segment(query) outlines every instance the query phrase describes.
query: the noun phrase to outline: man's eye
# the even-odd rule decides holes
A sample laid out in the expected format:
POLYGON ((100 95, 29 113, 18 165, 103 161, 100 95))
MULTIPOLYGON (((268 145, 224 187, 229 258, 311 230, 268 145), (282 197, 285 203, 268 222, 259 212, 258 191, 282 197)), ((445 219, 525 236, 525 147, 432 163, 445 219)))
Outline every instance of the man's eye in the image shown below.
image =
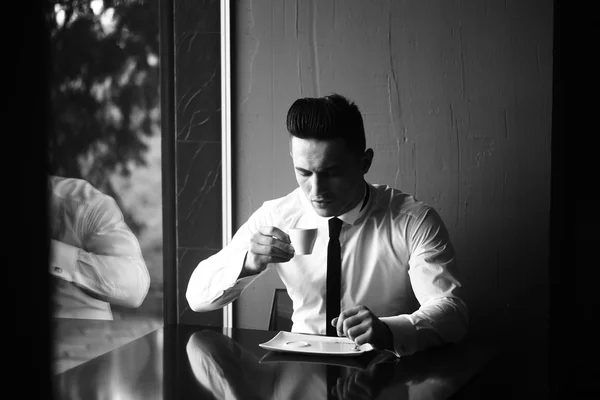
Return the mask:
POLYGON ((342 175, 343 171, 341 170, 331 170, 327 172, 327 176, 332 177, 336 177, 342 175))
POLYGON ((297 171, 297 174, 301 176, 306 177, 310 175, 311 174, 307 171, 297 171))

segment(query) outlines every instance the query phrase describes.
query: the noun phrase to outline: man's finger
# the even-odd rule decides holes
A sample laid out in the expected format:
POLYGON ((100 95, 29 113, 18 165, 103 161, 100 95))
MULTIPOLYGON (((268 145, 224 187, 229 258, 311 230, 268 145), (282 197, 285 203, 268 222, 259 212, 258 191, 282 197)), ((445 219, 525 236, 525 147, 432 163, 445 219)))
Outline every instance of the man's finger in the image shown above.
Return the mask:
POLYGON ((349 311, 345 311, 340 314, 341 324, 338 322, 339 327, 337 328, 340 333, 341 331, 343 336, 347 336, 347 331, 354 326, 358 325, 362 322, 362 318, 359 314, 352 311, 348 312, 349 311))
MULTIPOLYGON (((363 314, 359 314, 346 319, 343 325, 343 332, 345 336, 352 340, 356 342, 357 338, 369 331, 370 323, 368 319, 365 319, 363 314)), ((369 340, 369 338, 366 339, 369 340)))
POLYGON ((258 237, 256 241, 260 244, 266 246, 273 248, 278 249, 292 256, 294 255, 295 250, 292 245, 285 242, 273 236, 263 236, 258 237))
POLYGON ((346 337, 355 342, 357 338, 363 334, 363 331, 360 324, 356 325, 353 325, 348 327, 345 332, 344 331, 346 337))
POLYGON ((260 255, 275 256, 291 259, 294 254, 294 250, 292 246, 284 243, 272 237, 267 238, 263 236, 257 241, 252 242, 251 249, 252 252, 260 255))
POLYGON ((340 335, 340 337, 344 336, 344 332, 343 325, 345 319, 343 313, 338 317, 334 318, 334 319, 336 322, 335 327, 336 325, 336 331, 339 337, 340 335))
POLYGON ((273 237, 281 241, 286 244, 290 244, 292 242, 291 241, 288 235, 284 232, 278 228, 273 226, 264 226, 260 228, 259 227, 259 231, 263 236, 272 237, 273 237))
POLYGON ((361 306, 355 306, 344 310, 340 313, 340 317, 345 318, 343 319, 348 318, 355 315, 361 310, 361 306))

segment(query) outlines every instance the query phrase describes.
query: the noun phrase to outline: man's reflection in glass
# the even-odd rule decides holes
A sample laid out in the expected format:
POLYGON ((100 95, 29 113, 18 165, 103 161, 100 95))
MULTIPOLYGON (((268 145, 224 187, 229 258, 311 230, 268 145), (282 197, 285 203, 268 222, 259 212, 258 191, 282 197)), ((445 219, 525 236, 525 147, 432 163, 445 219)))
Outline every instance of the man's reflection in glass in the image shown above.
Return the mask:
POLYGON ((101 192, 85 180, 79 179, 49 176, 49 192, 51 239, 51 247, 49 267, 53 285, 52 301, 53 305, 53 316, 61 318, 75 318, 109 320, 113 319, 111 304, 132 308, 140 307, 148 292, 150 283, 150 276, 137 239, 125 222, 121 211, 113 198, 101 192))

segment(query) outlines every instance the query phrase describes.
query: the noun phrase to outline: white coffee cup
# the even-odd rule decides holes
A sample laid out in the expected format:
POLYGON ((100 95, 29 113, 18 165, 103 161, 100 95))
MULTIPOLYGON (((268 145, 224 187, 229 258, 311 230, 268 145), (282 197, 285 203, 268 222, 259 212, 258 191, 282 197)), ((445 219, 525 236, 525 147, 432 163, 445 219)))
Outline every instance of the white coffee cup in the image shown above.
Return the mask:
POLYGON ((296 254, 298 255, 311 254, 314 244, 316 240, 318 229, 316 228, 292 228, 287 232, 290 238, 291 244, 294 248, 296 254))

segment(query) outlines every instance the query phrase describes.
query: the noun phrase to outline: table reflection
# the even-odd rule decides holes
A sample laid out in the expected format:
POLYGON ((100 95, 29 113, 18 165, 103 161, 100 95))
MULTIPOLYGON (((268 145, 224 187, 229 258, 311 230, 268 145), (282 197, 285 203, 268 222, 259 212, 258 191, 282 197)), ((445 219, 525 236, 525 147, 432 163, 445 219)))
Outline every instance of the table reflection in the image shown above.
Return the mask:
POLYGON ((399 359, 386 352, 372 352, 365 357, 328 357, 267 352, 261 359, 228 336, 211 329, 192 333, 186 346, 190 367, 199 384, 218 399, 325 399, 329 398, 348 399, 413 399, 445 398, 455 391, 458 382, 448 378, 449 364, 444 362, 454 358, 452 349, 438 349, 437 357, 408 357, 399 359))
POLYGON ((373 351, 354 356, 327 356, 274 352, 263 349, 258 345, 273 338, 278 332, 269 331, 176 325, 168 325, 55 376, 53 382, 56 399, 88 400, 105 399, 179 399, 388 399, 447 399, 458 391, 484 367, 496 354, 496 347, 470 342, 436 348, 399 359, 385 351, 373 351))
MULTIPOLYGON (((159 329, 153 333, 142 337, 58 375, 54 377, 54 399, 91 400, 117 400, 121 399, 134 400, 150 400, 163 398, 163 345, 162 330, 159 329)), ((110 336, 105 339, 110 342, 110 336)))

